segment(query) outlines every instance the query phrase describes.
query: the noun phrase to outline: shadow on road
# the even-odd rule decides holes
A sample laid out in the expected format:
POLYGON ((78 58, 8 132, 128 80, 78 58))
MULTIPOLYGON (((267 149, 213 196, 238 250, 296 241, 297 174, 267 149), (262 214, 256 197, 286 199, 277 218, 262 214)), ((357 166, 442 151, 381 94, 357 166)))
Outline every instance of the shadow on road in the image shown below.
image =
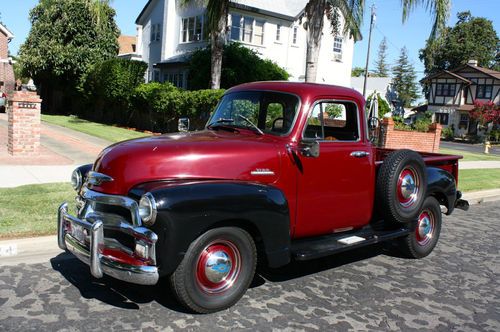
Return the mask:
MULTIPOLYGON (((154 301, 171 310, 184 313, 191 313, 177 302, 172 292, 167 278, 162 278, 158 284, 153 286, 147 286, 135 285, 120 281, 105 275, 102 279, 97 279, 91 276, 89 267, 75 258, 68 259, 66 254, 63 253, 51 259, 52 268, 61 273, 61 275, 78 289, 83 297, 89 299, 96 299, 105 303, 119 308, 137 310, 140 304, 154 301)), ((314 260, 301 262, 295 261, 281 268, 273 269, 266 267, 259 267, 250 288, 258 287, 268 282, 282 282, 314 274, 320 272, 367 259, 383 254, 393 255, 381 245, 375 245, 355 250, 314 260)))

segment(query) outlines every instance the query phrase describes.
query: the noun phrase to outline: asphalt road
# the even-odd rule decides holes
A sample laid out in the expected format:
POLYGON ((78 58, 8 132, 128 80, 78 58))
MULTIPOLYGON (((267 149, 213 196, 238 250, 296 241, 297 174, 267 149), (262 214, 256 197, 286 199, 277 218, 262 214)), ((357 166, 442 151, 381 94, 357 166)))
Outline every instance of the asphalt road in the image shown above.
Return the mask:
POLYGON ((186 312, 174 301, 165 281, 154 287, 144 287, 131 285, 108 278, 97 280, 90 277, 88 267, 63 253, 43 264, 3 267, 0 271, 0 331, 24 331, 127 330, 165 331, 186 329, 203 331, 238 330, 268 331, 272 330, 307 331, 381 330, 484 331, 500 331, 500 243, 498 235, 500 215, 500 204, 494 202, 473 206, 469 212, 457 211, 450 217, 446 217, 440 241, 435 251, 426 259, 410 260, 390 255, 382 247, 372 247, 350 253, 304 263, 294 263, 282 269, 261 271, 254 281, 252 287, 238 304, 224 312, 208 315, 193 315, 186 312))
MULTIPOLYGON (((484 145, 482 144, 475 144, 459 143, 455 142, 441 141, 440 143, 440 147, 445 148, 452 149, 469 152, 474 153, 483 153, 484 151, 484 145)), ((498 146, 493 146, 490 150, 490 154, 495 155, 500 155, 500 147, 498 146)))

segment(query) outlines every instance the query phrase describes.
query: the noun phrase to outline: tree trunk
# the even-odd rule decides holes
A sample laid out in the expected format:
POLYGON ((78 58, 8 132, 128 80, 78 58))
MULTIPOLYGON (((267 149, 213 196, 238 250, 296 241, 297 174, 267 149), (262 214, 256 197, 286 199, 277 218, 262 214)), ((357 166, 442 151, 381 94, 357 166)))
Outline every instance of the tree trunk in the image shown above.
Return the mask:
POLYGON ((218 5, 220 10, 218 18, 216 29, 211 29, 211 70, 210 89, 220 89, 221 81, 221 70, 222 66, 223 50, 225 42, 226 35, 226 31, 228 19, 228 13, 229 1, 225 1, 218 5))
POLYGON ((306 63, 305 82, 316 82, 317 69, 318 63, 319 53, 321 45, 321 39, 324 22, 324 16, 326 5, 326 0, 310 0, 306 6, 307 26, 307 44, 306 63))

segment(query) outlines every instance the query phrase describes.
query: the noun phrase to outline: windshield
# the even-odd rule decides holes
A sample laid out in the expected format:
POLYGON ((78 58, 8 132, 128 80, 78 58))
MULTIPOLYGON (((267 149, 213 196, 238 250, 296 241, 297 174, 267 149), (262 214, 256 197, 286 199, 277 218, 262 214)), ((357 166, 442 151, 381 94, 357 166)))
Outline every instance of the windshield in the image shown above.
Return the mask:
POLYGON ((207 129, 216 129, 218 126, 244 128, 252 130, 261 133, 266 133, 274 135, 284 135, 288 133, 292 127, 299 104, 299 100, 296 96, 284 93, 264 91, 249 91, 225 94, 207 125, 207 129))

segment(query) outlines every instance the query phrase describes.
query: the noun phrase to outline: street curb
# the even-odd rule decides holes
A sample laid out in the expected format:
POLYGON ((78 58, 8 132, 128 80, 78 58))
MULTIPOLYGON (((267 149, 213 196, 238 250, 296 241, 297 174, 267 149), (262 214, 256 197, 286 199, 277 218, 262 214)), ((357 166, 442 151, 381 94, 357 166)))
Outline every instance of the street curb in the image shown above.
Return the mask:
MULTIPOLYGON (((50 236, 36 237, 4 240, 0 240, 0 266, 15 265, 23 263, 27 264, 44 263, 49 262, 50 259, 56 257, 63 259, 73 258, 72 255, 66 254, 57 246, 57 238, 54 234, 50 236), (59 257, 60 254, 65 254, 61 257, 59 257)), ((482 204, 488 202, 500 201, 500 189, 487 190, 472 192, 467 192, 463 194, 463 199, 468 200, 470 205, 482 204)))

